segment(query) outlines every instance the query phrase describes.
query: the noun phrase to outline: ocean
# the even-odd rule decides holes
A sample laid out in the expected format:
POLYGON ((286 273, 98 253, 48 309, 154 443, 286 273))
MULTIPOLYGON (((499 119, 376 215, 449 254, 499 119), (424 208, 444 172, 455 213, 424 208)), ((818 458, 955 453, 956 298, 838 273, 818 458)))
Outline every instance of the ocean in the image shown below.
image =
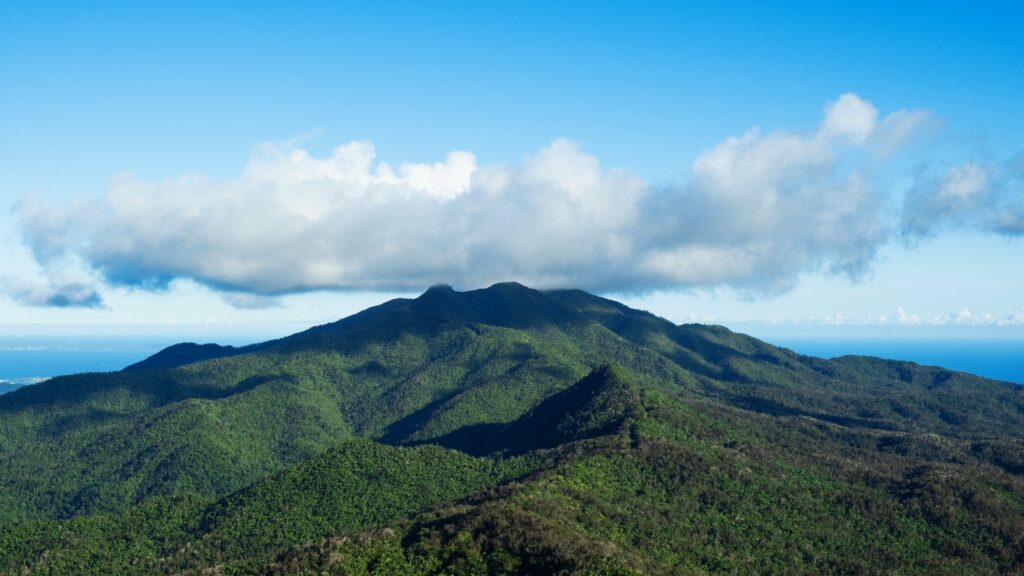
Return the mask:
MULTIPOLYGON (((911 339, 808 337, 770 338, 766 341, 805 354, 829 358, 849 354, 866 355, 910 361, 978 374, 990 378, 1024 384, 1024 339, 949 339, 945 338, 911 339)), ((0 336, 0 394, 18 386, 35 383, 54 376, 84 372, 116 371, 147 357, 178 340, 163 338, 139 338, 81 337, 71 338, 34 336, 30 337, 0 336)), ((239 345, 249 343, 242 341, 226 341, 218 343, 239 345)))
POLYGON ((913 361, 919 364, 941 366, 949 369, 977 374, 988 378, 1024 384, 1024 339, 971 338, 967 339, 934 338, 922 339, 900 338, 889 339, 881 338, 790 337, 786 338, 766 338, 773 344, 788 348, 802 354, 830 358, 845 355, 858 355, 875 356, 889 359, 913 361))
POLYGON ((54 376, 85 372, 117 371, 158 351, 172 342, 150 340, 76 337, 72 339, 57 337, 34 336, 30 337, 0 336, 0 392, 18 385, 31 384, 54 376))

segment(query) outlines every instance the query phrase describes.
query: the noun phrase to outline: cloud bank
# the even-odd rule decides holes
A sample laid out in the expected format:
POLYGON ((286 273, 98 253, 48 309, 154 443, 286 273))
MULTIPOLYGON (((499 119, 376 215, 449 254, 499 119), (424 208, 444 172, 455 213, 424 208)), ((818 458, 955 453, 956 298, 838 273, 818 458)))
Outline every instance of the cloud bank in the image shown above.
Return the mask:
POLYGON ((840 315, 809 322, 814 324, 836 326, 914 326, 1007 327, 1019 327, 1024 326, 1024 312, 999 316, 988 313, 976 313, 965 307, 954 313, 939 316, 923 317, 917 314, 909 313, 902 307, 898 307, 892 314, 873 316, 862 318, 846 318, 840 315))
MULTIPOLYGON (((322 159, 296 147, 267 146, 254 156, 237 178, 222 181, 194 175, 149 182, 126 174, 113 180, 104 198, 61 206, 30 196, 16 208, 28 246, 43 266, 68 258, 79 259, 107 283, 158 289, 177 278, 189 278, 222 291, 240 307, 273 306, 275 295, 314 290, 417 289, 442 281, 469 288, 511 279, 539 287, 569 286, 618 291, 727 286, 763 295, 792 289, 803 272, 824 271, 856 278, 867 270, 881 245, 892 236, 882 194, 871 167, 913 137, 930 118, 923 110, 900 110, 882 117, 872 104, 849 92, 825 106, 820 123, 813 130, 764 132, 756 128, 706 149, 690 166, 691 177, 678 185, 654 186, 625 170, 608 169, 570 140, 559 139, 513 164, 479 165, 472 152, 454 151, 438 162, 394 165, 378 160, 372 142, 349 142, 322 159)), ((968 167, 950 175, 943 193, 969 198, 988 181, 968 167)), ((906 209, 946 213, 924 194, 906 209)), ((1022 224, 1019 220, 999 220, 1006 230, 1022 224)), ((916 217, 905 221, 903 230, 917 229, 916 217)))

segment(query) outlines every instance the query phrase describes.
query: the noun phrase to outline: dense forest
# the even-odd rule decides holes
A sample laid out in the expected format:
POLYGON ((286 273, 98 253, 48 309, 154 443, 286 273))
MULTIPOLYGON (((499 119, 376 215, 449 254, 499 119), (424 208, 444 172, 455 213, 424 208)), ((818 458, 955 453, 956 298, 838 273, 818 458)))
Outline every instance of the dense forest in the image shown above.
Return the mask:
POLYGON ((859 356, 826 360, 796 354, 719 326, 680 325, 578 290, 540 291, 509 283, 467 293, 435 286, 418 298, 393 300, 350 317, 282 339, 241 348, 179 344, 121 372, 62 376, 0 396, 0 574, 504 574, 1008 574, 1024 572, 1024 387, 933 367, 859 356))

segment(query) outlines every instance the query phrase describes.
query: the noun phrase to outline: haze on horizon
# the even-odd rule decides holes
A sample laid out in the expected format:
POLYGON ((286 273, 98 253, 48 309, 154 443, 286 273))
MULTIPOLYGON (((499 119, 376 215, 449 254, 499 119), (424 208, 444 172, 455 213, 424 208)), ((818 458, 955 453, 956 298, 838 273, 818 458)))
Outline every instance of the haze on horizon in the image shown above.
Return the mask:
POLYGON ((334 6, 307 2, 288 12, 263 5, 147 7, 115 2, 75 7, 13 2, 0 6, 0 79, 0 144, 0 332, 171 330, 243 334, 327 322, 398 295, 412 295, 439 281, 465 290, 512 279, 536 288, 579 287, 679 321, 900 333, 1024 335, 1024 116, 1020 4, 911 2, 856 5, 724 3, 701 7, 648 2, 626 11, 612 4, 334 6))

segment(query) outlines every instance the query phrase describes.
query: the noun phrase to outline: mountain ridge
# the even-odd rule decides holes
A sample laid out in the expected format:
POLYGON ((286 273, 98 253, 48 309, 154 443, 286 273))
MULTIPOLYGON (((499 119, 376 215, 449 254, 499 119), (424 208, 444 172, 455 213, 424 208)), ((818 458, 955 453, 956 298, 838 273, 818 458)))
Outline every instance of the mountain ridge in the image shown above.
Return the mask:
POLYGON ((358 575, 393 561, 401 573, 477 572, 499 574, 561 573, 666 574, 715 571, 876 572, 893 565, 908 573, 1000 572, 1024 566, 1024 431, 1024 388, 943 369, 862 357, 813 359, 716 326, 680 325, 579 290, 537 291, 515 283, 465 292, 438 285, 415 299, 398 299, 288 337, 240 348, 179 344, 121 372, 60 377, 0 398, 0 573, 144 573, 197 573, 203 570, 291 574, 305 569, 358 575), (432 458, 446 471, 444 488, 428 490, 432 458), (752 536, 737 540, 733 524, 752 536), (793 541, 812 553, 789 550, 793 541))

